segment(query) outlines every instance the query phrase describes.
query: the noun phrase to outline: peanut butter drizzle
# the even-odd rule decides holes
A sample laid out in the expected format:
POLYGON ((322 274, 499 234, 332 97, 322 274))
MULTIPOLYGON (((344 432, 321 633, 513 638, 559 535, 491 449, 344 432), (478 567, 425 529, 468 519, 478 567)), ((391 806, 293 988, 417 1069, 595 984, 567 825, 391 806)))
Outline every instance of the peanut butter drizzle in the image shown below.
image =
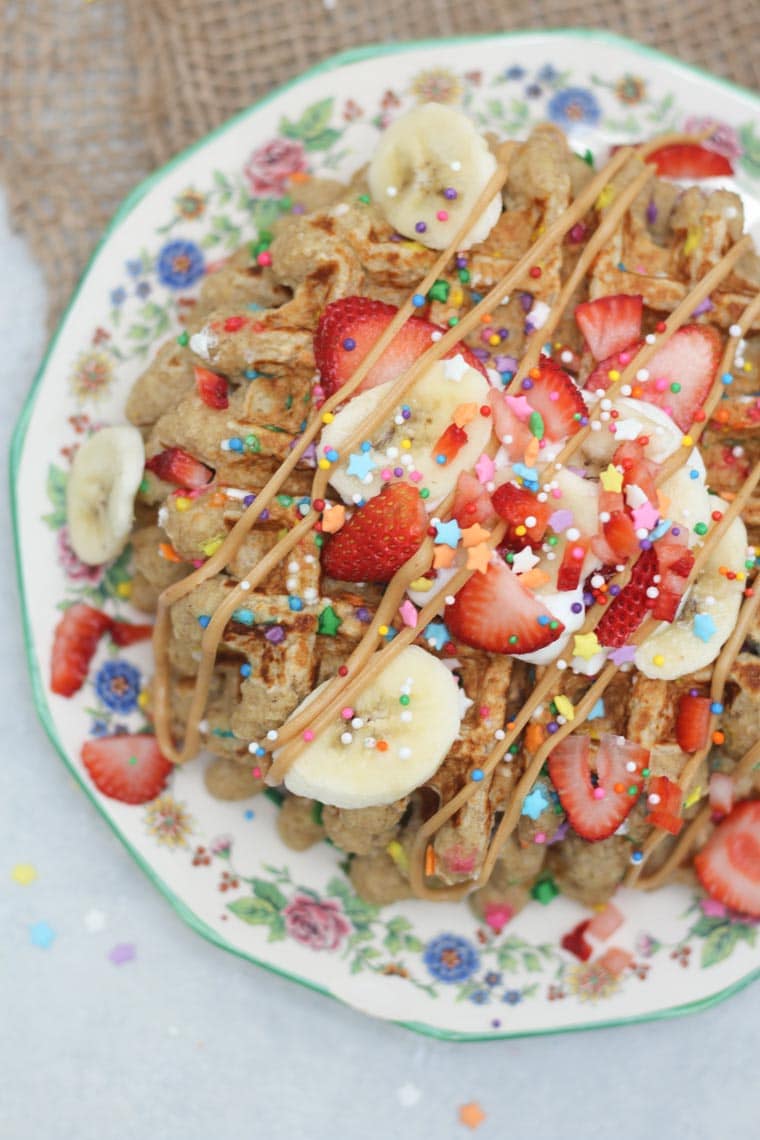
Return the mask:
MULTIPOLYGON (((178 763, 194 755, 200 744, 198 724, 204 710, 219 640, 232 613, 244 598, 312 528, 319 514, 312 509, 230 594, 217 609, 203 636, 201 660, 182 750, 175 749, 169 729, 168 672, 168 627, 170 606, 203 581, 219 573, 239 549, 253 525, 322 428, 324 415, 354 392, 414 308, 409 297, 348 383, 321 407, 282 466, 235 525, 219 551, 198 570, 161 594, 154 641, 156 657, 156 730, 163 751, 178 763)), ((555 240, 560 239, 593 203, 607 182, 633 153, 643 158, 657 147, 676 141, 695 141, 695 136, 666 136, 634 151, 623 148, 481 302, 391 385, 386 399, 343 446, 346 453, 374 431, 420 375, 476 326, 482 314, 500 302, 555 240)), ((370 627, 349 660, 348 678, 335 677, 317 701, 324 706, 314 717, 314 702, 309 710, 308 722, 317 733, 343 704, 418 635, 416 630, 442 611, 446 596, 457 591, 472 574, 463 569, 419 611, 417 628, 402 631, 366 666, 379 637, 378 629, 394 616, 407 586, 429 566, 433 543, 427 540, 389 585, 370 627)), ((576 717, 543 744, 518 784, 510 807, 493 837, 478 881, 430 890, 423 880, 424 843, 478 788, 468 783, 419 830, 410 861, 410 879, 415 893, 425 898, 458 898, 486 882, 503 843, 518 821, 523 799, 552 748, 583 720, 618 669, 609 662, 576 708, 576 717)), ((541 346, 554 331, 572 290, 654 171, 646 170, 624 188, 597 227, 543 327, 534 334, 508 391, 513 392, 538 358, 541 346)), ((671 314, 655 344, 644 345, 603 398, 609 399, 643 367, 728 273, 752 243, 747 235, 738 242, 671 314)), ((528 722, 535 708, 555 688, 560 672, 551 665, 534 691, 532 699, 515 719, 509 734, 481 767, 489 774, 528 722)), ((427 292, 482 209, 507 176, 502 166, 494 175, 449 248, 441 256, 415 292, 427 292)), ((290 720, 278 737, 278 757, 267 778, 277 783, 299 753, 298 743, 282 748, 306 724, 306 715, 290 720)), ((749 498, 748 483, 700 550, 689 579, 687 590, 719 537, 719 527, 734 520, 749 498)), ((588 426, 574 435, 553 463, 561 466, 590 434, 588 426)), ((679 468, 691 449, 673 454, 662 469, 658 483, 679 468)), ((327 471, 317 471, 312 488, 312 499, 323 495, 330 479, 327 471)), ((744 334, 760 307, 757 297, 739 323, 744 334)), ((638 631, 633 643, 643 640, 659 624, 650 618, 638 631)), ((495 528, 488 542, 493 550, 506 529, 503 523, 495 528)), ((720 398, 721 388, 714 386, 707 405, 712 413, 720 398)), ((736 349, 726 350, 720 371, 736 349)), ((591 610, 584 627, 595 628, 591 610)), ((442 506, 442 514, 453 500, 451 494, 442 506)), ((698 439, 705 424, 690 433, 698 439)), ((598 404, 589 410, 589 421, 598 410, 598 404)))
MULTIPOLYGON (((325 403, 307 427, 297 446, 235 525, 217 552, 197 570, 160 594, 153 640, 156 669, 154 685, 156 734, 163 753, 175 763, 183 763, 196 754, 200 746, 199 724, 205 709, 217 648, 227 621, 250 589, 255 587, 316 523, 319 514, 312 509, 257 567, 255 572, 232 590, 216 610, 201 639, 201 660, 186 721, 185 740, 180 750, 173 745, 170 722, 168 642, 171 604, 188 595, 199 584, 220 572, 239 549, 255 522, 321 429, 325 414, 341 404, 358 386, 410 314, 414 307, 410 296, 349 381, 325 403)), ((386 398, 343 446, 347 452, 375 429, 414 381, 479 323, 481 315, 500 302, 509 289, 520 282, 534 263, 590 208, 607 181, 634 154, 630 148, 622 148, 592 180, 561 219, 557 219, 485 297, 460 322, 429 349, 389 387, 386 398)), ((506 177, 506 167, 499 166, 454 238, 417 290, 428 290, 506 177)), ((312 498, 322 497, 329 481, 329 473, 318 471, 313 482, 312 498)))

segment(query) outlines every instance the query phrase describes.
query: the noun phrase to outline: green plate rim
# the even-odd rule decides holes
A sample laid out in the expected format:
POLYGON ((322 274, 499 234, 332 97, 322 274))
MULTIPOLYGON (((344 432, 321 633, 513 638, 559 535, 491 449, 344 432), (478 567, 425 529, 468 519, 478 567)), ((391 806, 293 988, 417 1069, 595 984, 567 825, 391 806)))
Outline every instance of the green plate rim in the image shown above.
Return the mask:
MULTIPOLYGON (((366 1016, 365 1011, 316 982, 276 967, 228 943, 201 919, 171 889, 117 827, 71 761, 56 732, 32 638, 24 579, 20 540, 18 471, 28 428, 41 383, 54 349, 94 264, 114 232, 150 191, 184 160, 287 91, 316 76, 356 63, 384 56, 487 41, 510 42, 522 39, 587 39, 616 46, 644 56, 754 101, 760 111, 760 96, 746 88, 625 37, 599 29, 557 28, 427 39, 390 44, 366 44, 331 56, 271 91, 180 152, 145 178, 125 197, 110 220, 89 259, 46 348, 14 430, 9 457, 12 520, 17 584, 20 598, 25 651, 37 713, 51 743, 92 804, 147 877, 187 925, 211 943, 270 972, 334 1000, 366 1016)), ((703 1010, 734 995, 760 977, 760 966, 726 988, 689 1003, 623 1018, 526 1031, 467 1033, 444 1029, 421 1022, 393 1020, 389 1023, 431 1038, 461 1042, 505 1040, 616 1027, 675 1017, 703 1010)))

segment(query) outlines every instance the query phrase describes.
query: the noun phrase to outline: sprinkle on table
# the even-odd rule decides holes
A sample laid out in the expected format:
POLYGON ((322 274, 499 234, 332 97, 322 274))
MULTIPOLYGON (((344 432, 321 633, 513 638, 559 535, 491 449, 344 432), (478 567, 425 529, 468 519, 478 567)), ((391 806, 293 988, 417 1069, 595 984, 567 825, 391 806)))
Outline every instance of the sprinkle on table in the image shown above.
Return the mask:
POLYGON ((485 1120, 486 1116, 481 1107, 477 1102, 469 1102, 460 1106, 458 1113, 460 1122, 468 1128, 475 1131, 485 1120))
POLYGON ((37 870, 31 863, 18 863, 11 869, 11 877, 18 885, 27 886, 36 880, 37 876, 37 870))
POLYGON ((136 946, 131 943, 118 943, 109 951, 108 956, 109 960, 115 965, 119 966, 133 960, 136 956, 136 946))
POLYGON ((56 937, 55 932, 51 926, 46 921, 43 920, 33 923, 29 928, 29 934, 31 943, 35 946, 41 949, 47 949, 51 947, 56 937))

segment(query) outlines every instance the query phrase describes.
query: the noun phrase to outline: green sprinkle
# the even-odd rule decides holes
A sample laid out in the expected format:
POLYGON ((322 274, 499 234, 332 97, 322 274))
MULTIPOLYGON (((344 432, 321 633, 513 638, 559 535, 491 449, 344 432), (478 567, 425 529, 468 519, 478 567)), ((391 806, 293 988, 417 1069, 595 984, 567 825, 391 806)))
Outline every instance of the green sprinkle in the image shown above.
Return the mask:
POLYGON ((701 536, 705 535, 707 533, 708 527, 706 523, 702 522, 695 524, 694 529, 697 534, 701 536))
MULTIPOLYGON (((140 484, 139 489, 140 493, 146 493, 149 488, 149 482, 147 478, 143 478, 140 484)), ((751 564, 747 564, 747 569, 752 569, 751 564)))
POLYGON ((674 382, 670 384, 670 389, 672 393, 676 394, 680 392, 682 387, 680 383, 674 382))
POLYGON ((539 412, 534 411, 530 413, 529 422, 529 429, 532 435, 539 441, 544 438, 545 431, 543 418, 539 412))
POLYGON ((420 498, 425 499, 429 498, 430 492, 428 488, 422 488, 419 493, 420 494, 420 498))
POLYGON ((329 636, 335 636, 343 620, 337 614, 332 606, 328 606, 318 615, 318 634, 329 636))
POLYGON ((560 623, 556 620, 552 620, 554 621, 550 621, 549 626, 550 629, 555 630, 558 628, 559 624, 560 623))
POLYGON ((451 327, 455 327, 459 322, 459 318, 453 316, 449 318, 447 323, 451 327))
POLYGON ((458 269, 458 277, 460 282, 464 284, 469 283, 471 275, 469 270, 465 268, 458 269))
POLYGON ((510 745, 508 750, 510 754, 515 755, 519 752, 520 746, 516 743, 512 743, 514 744, 510 745))
POLYGON ((627 790, 627 794, 630 796, 634 796, 638 795, 639 790, 636 785, 630 785, 627 790))
POLYGON ((314 534, 314 542, 317 547, 320 548, 323 546, 324 540, 324 536, 319 533, 314 534))
POLYGON ((318 801, 314 801, 311 810, 311 817, 314 824, 321 827, 322 823, 323 804, 318 801))
POLYGON ((551 535, 546 539, 547 543, 551 546, 556 546, 558 542, 558 535, 551 535))
POLYGON ((180 346, 184 347, 188 345, 189 341, 189 334, 185 329, 177 338, 177 342, 180 346))
POLYGON ((410 698, 407 694, 403 694, 399 699, 399 704, 406 706, 410 704, 410 698))
POLYGON ((544 905, 548 905, 560 892, 554 881, 551 877, 541 878, 531 889, 531 896, 544 905))
POLYGON ((445 279, 437 279, 428 292, 428 299, 443 302, 448 300, 450 289, 450 285, 445 279))
POLYGON ((247 449, 253 452, 261 452, 261 443, 259 439, 256 435, 251 433, 246 436, 244 441, 247 449))
POLYGON ((288 508, 292 506, 294 501, 293 497, 287 494, 279 494, 275 497, 278 504, 284 508, 288 508))
POLYGON ((511 635, 508 640, 509 644, 517 644, 518 640, 518 639, 517 635, 511 635))
POLYGON ((358 196, 358 201, 364 204, 370 204, 370 196, 367 194, 362 194, 358 196))

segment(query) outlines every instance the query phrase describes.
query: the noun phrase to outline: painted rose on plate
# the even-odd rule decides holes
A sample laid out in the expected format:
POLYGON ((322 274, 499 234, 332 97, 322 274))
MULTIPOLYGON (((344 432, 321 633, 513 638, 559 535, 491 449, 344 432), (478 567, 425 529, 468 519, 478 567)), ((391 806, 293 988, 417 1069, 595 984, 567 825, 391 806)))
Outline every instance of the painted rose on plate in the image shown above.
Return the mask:
POLYGON ((291 139, 275 138, 253 151, 244 166, 244 174, 252 194, 259 196, 282 196, 286 191, 289 178, 294 174, 306 172, 307 164, 304 147, 300 141, 291 139))
POLYGON ((288 934, 297 941, 315 950, 335 950, 351 930, 350 924, 342 914, 338 904, 329 900, 318 901, 305 895, 296 895, 282 912, 288 934))

